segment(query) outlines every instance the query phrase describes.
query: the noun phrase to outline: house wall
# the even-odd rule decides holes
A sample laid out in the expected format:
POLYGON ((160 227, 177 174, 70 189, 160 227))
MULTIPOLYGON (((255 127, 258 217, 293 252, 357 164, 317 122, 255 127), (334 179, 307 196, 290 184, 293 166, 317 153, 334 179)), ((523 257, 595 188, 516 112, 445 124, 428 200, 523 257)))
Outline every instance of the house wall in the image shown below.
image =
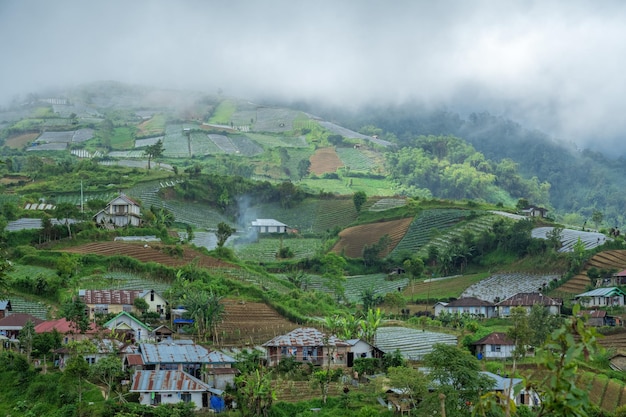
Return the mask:
POLYGON ((165 315, 167 302, 162 296, 155 292, 153 293, 149 292, 142 298, 148 303, 149 307, 148 311, 155 312, 161 314, 163 318, 165 315))
MULTIPOLYGON (((111 304, 107 304, 107 309, 108 313, 118 314, 124 311, 129 312, 136 312, 136 309, 131 305, 111 304)), ((89 311, 89 316, 92 321, 95 315, 96 307, 101 305, 91 304, 87 304, 89 311)))
POLYGON ((374 348, 367 343, 362 341, 358 341, 355 345, 350 347, 350 353, 351 351, 354 355, 354 359, 363 358, 372 358, 372 349, 374 348))
POLYGON ((348 347, 326 348, 328 347, 305 347, 301 346, 279 347, 271 346, 266 348, 266 353, 269 366, 274 366, 278 364, 282 358, 289 357, 293 357, 297 361, 311 363, 315 365, 327 366, 330 362, 331 367, 347 366, 347 357, 348 347), (308 352, 305 354, 305 349, 308 352))
POLYGON ((450 307, 448 306, 443 309, 448 312, 452 314, 465 314, 463 313, 479 316, 483 316, 487 318, 492 318, 495 314, 495 307, 480 306, 458 307, 450 307))
MULTIPOLYGON (((160 404, 175 404, 181 402, 181 392, 169 392, 165 393, 160 393, 160 404)), ((195 405, 195 409, 198 410, 202 409, 202 392, 191 392, 191 400, 195 405)), ((153 405, 154 401, 151 393, 141 393, 139 400, 140 404, 147 405, 153 405)), ((156 393, 155 396, 156 399, 156 393)))
POLYGON ((513 354, 514 346, 508 345, 497 345, 487 344, 481 346, 481 352, 483 353, 483 357, 487 359, 493 359, 510 358, 513 354))

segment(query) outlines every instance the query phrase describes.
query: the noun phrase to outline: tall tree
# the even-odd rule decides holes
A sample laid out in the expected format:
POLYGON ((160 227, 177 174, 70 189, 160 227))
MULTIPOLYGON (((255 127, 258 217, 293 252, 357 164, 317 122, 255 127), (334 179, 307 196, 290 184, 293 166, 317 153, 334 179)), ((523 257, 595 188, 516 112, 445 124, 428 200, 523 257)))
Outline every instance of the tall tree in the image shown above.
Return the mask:
POLYGON ((110 394, 123 375, 123 365, 121 359, 114 355, 109 355, 101 358, 93 365, 89 369, 89 373, 92 379, 102 384, 106 387, 105 398, 106 399, 110 398, 110 394))
POLYGON ((187 310, 187 315, 194 320, 194 326, 199 339, 202 343, 208 341, 211 336, 214 332, 214 327, 219 323, 224 312, 224 306, 221 302, 222 298, 211 291, 198 291, 197 288, 191 288, 183 297, 182 302, 185 306, 187 310))
POLYGON ((367 196, 365 192, 363 191, 358 191, 353 194, 353 203, 357 213, 360 212, 361 209, 363 205, 367 200, 367 196))
POLYGON ((69 239, 72 239, 71 226, 71 220, 79 214, 79 209, 74 204, 70 203, 58 203, 54 211, 56 220, 66 225, 67 230, 69 239))
POLYGON ((276 398, 276 394, 271 383, 271 372, 266 372, 261 369, 256 369, 250 373, 241 375, 235 378, 235 384, 237 388, 237 399, 241 409, 241 413, 242 417, 267 417, 270 409, 276 398))
POLYGON ((217 229, 215 233, 217 240, 217 244, 218 248, 223 247, 226 242, 231 235, 236 232, 236 229, 231 227, 231 226, 224 222, 220 222, 217 229))
POLYGON ((151 169, 151 160, 154 159, 161 157, 164 151, 163 141, 160 138, 155 144, 147 146, 144 152, 144 153, 148 158, 148 169, 151 169))
POLYGON ((75 297, 73 300, 66 303, 62 306, 62 315, 69 321, 73 331, 82 334, 86 333, 89 329, 91 324, 87 312, 87 305, 79 297, 75 297))
POLYGON ((301 180, 309 174, 309 170, 311 165, 311 163, 309 159, 303 159, 299 161, 298 166, 298 173, 300 180, 301 180))

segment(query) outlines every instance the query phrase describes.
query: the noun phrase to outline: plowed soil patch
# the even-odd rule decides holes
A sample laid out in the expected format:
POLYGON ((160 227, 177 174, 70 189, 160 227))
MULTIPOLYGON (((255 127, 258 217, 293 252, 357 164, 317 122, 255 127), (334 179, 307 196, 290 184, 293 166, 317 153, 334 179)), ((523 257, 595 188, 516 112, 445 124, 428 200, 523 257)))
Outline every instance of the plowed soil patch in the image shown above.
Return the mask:
POLYGON ((14 149, 22 149, 31 142, 35 140, 40 134, 38 133, 26 133, 28 134, 23 134, 9 138, 5 140, 5 146, 14 149))
POLYGON ((165 265, 171 267, 180 267, 186 265, 195 260, 198 266, 206 268, 225 267, 232 268, 233 265, 217 259, 190 248, 184 247, 182 256, 172 256, 167 251, 167 245, 153 244, 145 245, 144 243, 124 242, 93 242, 61 250, 63 252, 82 254, 92 254, 104 256, 115 256, 119 255, 132 257, 142 262, 153 262, 165 265))
POLYGON ((327 148, 323 148, 317 149, 315 153, 310 158, 311 165, 310 168, 310 172, 319 175, 326 173, 334 173, 339 168, 343 166, 343 164, 336 152, 334 148, 331 147, 327 148))
POLYGON ((263 303, 256 302, 229 300, 224 300, 225 311, 222 321, 217 327, 216 335, 218 343, 225 346, 238 346, 262 344, 270 340, 277 335, 284 334, 300 326, 289 321, 282 316, 269 306, 263 303))
POLYGON ((333 252, 340 254, 343 252, 345 256, 353 258, 358 258, 362 257, 363 249, 365 245, 372 245, 378 242, 380 238, 385 235, 389 235, 391 242, 387 250, 381 253, 380 256, 386 256, 396 246, 405 234, 414 218, 406 218, 404 219, 374 223, 352 227, 344 230, 339 235, 340 239, 334 247, 333 252))
POLYGON ((626 250, 611 250, 598 253, 591 258, 586 264, 582 272, 571 279, 556 290, 559 291, 576 294, 584 292, 586 287, 591 284, 591 281, 587 275, 587 270, 594 266, 597 269, 614 269, 620 271, 626 268, 626 250))

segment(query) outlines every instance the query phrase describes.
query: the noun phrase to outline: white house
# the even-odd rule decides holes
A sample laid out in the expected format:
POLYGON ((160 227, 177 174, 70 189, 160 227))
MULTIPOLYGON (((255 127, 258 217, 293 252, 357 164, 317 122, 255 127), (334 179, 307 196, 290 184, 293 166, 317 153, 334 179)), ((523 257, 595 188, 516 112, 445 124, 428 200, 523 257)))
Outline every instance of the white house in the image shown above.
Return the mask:
POLYGON ((506 317, 510 316, 512 308, 518 307, 522 307, 526 309, 527 313, 529 313, 534 305, 538 305, 542 306, 548 310, 549 314, 554 315, 559 315, 561 311, 562 300, 552 298, 539 293, 518 293, 502 301, 496 305, 497 312, 500 317, 506 317))
POLYGON ((625 299, 626 293, 617 287, 607 287, 605 288, 599 288, 583 293, 579 294, 574 297, 574 300, 587 308, 596 307, 623 306, 625 303, 625 299))
POLYGON ((288 228, 289 227, 285 224, 273 219, 257 219, 251 222, 251 227, 259 233, 286 233, 288 228))
POLYGON ((130 392, 136 392, 140 394, 139 399, 140 404, 147 405, 173 404, 181 402, 194 403, 195 409, 198 410, 209 407, 210 396, 213 390, 221 395, 221 391, 212 388, 207 384, 187 373, 183 371, 175 370, 139 370, 134 373, 130 392))
POLYGON ((476 347, 476 354, 481 360, 482 358, 489 359, 500 359, 512 357, 515 346, 513 341, 505 333, 499 332, 494 332, 471 344, 476 347))
POLYGON ((435 311, 439 310, 439 314, 444 311, 451 314, 468 314, 479 317, 490 318, 495 316, 495 306, 493 303, 473 297, 464 297, 450 302, 444 305, 440 302, 438 310, 436 304, 435 311))
POLYGON ((119 196, 109 202, 105 208, 97 213, 94 217, 96 224, 107 228, 112 227, 139 226, 141 222, 140 205, 122 193, 119 196))
POLYGON ((112 333, 121 334, 125 336, 124 339, 134 341, 138 343, 146 341, 151 337, 152 333, 151 328, 130 314, 124 311, 105 323, 103 327, 110 329, 112 333))

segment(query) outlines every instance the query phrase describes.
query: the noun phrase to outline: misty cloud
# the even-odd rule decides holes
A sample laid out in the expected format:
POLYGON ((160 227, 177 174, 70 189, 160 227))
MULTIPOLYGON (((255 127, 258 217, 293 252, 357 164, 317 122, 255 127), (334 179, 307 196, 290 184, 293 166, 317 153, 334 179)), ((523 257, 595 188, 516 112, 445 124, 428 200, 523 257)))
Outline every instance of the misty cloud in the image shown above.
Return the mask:
POLYGON ((488 111, 511 118, 580 144, 618 141, 626 127, 621 111, 626 95, 623 71, 626 53, 626 4, 618 1, 442 1, 318 1, 312 2, 274 1, 95 1, 0 1, 0 49, 4 64, 0 65, 0 102, 52 86, 69 86, 97 80, 112 80, 215 92, 219 87, 227 94, 259 100, 268 97, 290 100, 314 100, 351 108, 374 103, 399 103, 410 100, 467 111, 488 111))

